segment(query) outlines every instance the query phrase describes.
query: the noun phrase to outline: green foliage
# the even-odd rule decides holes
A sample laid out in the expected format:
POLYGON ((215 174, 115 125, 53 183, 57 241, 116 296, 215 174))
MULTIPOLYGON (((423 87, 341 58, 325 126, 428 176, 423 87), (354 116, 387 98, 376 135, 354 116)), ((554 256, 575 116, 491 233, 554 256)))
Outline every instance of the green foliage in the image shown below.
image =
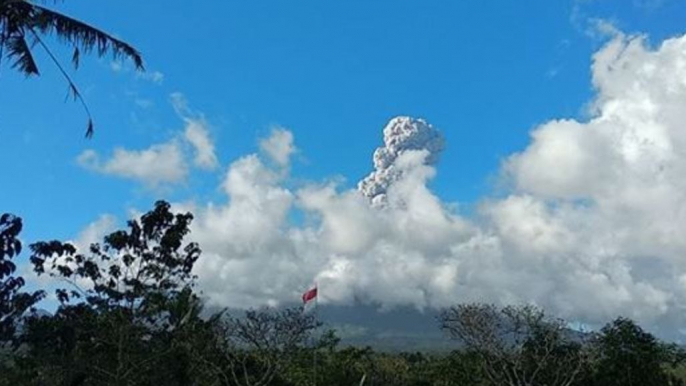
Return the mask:
POLYGON ((192 268, 202 252, 196 243, 183 244, 183 238, 188 234, 192 214, 173 214, 168 203, 161 201, 155 204, 155 208, 141 217, 140 221, 132 220, 128 222, 128 231, 120 230, 105 236, 103 245, 93 243, 88 254, 81 254, 72 244, 55 241, 34 243, 30 246, 33 252, 31 259, 35 272, 41 275, 47 273, 70 284, 70 288, 61 288, 56 291, 57 298, 63 305, 80 299, 99 311, 118 310, 139 318, 145 318, 148 323, 158 323, 167 308, 167 301, 174 298, 183 290, 193 286, 195 278, 192 274, 192 268))
POLYGON ((631 320, 620 317, 603 327, 594 344, 597 358, 594 364, 593 383, 599 386, 652 386, 678 384, 676 379, 672 377, 665 367, 666 364, 675 365, 682 361, 680 351, 673 346, 666 346, 662 344, 651 334, 645 331, 631 320))
POLYGON ((195 278, 192 274, 193 266, 201 251, 195 243, 183 243, 193 216, 189 214, 173 214, 168 203, 160 201, 138 220, 129 221, 127 231, 117 231, 106 236, 102 245, 94 243, 87 254, 83 254, 72 245, 58 241, 40 242, 31 245, 31 260, 37 274, 48 274, 69 284, 69 288, 58 288, 56 293, 61 305, 54 316, 35 317, 28 321, 21 339, 28 352, 17 361, 16 369, 23 379, 42 385, 82 384, 91 385, 158 384, 187 384, 193 370, 187 359, 197 336, 210 333, 213 328, 200 318, 201 308, 199 300, 192 290, 195 278))
POLYGON ((280 382, 285 370, 294 358, 301 357, 312 331, 320 326, 313 314, 304 313, 302 307, 279 310, 271 309, 249 310, 241 317, 226 316, 217 318, 216 345, 217 351, 214 355, 214 362, 204 357, 205 363, 210 363, 216 376, 232 384, 248 386, 262 386, 280 382))
POLYGON ((391 386, 480 386, 487 385, 475 357, 468 353, 456 351, 447 355, 429 355, 421 353, 393 353, 375 352, 371 347, 339 347, 336 339, 329 339, 336 334, 329 331, 321 337, 313 347, 303 348, 289 363, 283 374, 284 385, 312 385, 315 376, 314 365, 316 349, 316 377, 318 385, 339 386, 359 385, 362 380, 364 385, 391 386))
POLYGON ((466 350, 477 358, 482 372, 492 385, 525 386, 543 385, 550 386, 568 386, 576 384, 584 372, 587 354, 582 344, 572 339, 564 321, 548 317, 541 309, 531 306, 511 306, 500 308, 493 305, 475 304, 463 304, 444 310, 439 317, 442 329, 465 346, 466 350))
POLYGON ((8 343, 15 341, 16 325, 25 315, 27 311, 43 297, 43 293, 39 291, 31 294, 20 291, 26 282, 21 276, 12 276, 16 269, 16 264, 12 262, 12 258, 18 255, 22 249, 22 245, 18 237, 22 229, 22 219, 10 214, 1 214, 0 219, 0 350, 8 343))

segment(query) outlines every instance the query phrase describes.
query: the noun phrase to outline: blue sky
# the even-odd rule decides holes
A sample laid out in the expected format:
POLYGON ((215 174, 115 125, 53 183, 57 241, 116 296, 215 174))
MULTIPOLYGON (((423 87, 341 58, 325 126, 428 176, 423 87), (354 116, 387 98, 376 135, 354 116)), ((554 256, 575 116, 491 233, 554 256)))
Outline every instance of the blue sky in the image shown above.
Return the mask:
MULTIPOLYGON (((107 151, 116 146, 141 147, 165 138, 182 125, 168 102, 170 92, 183 92, 194 109, 202 112, 211 124, 220 159, 225 163, 255 149, 256 138, 266 133, 271 125, 280 124, 294 131, 301 156, 293 174, 313 180, 340 174, 352 184, 371 170, 370 154, 381 140, 380 130, 389 118, 401 114, 423 117, 444 132, 448 142, 434 190, 448 201, 468 203, 491 191, 490 179, 503 157, 525 146, 531 128, 552 117, 578 117, 592 93, 589 77, 590 55, 601 43, 586 34, 590 17, 612 20, 624 31, 644 32, 657 40, 679 33, 686 4, 676 0, 629 5, 624 1, 531 1, 524 7, 520 1, 396 1, 206 2, 201 6, 189 3, 104 1, 95 6, 84 1, 70 1, 58 6, 61 11, 94 24, 134 44, 144 55, 148 72, 160 72, 165 76, 161 85, 137 78, 133 72, 112 73, 109 59, 84 58, 81 69, 73 74, 96 118, 96 137, 89 141, 82 138, 85 117, 77 103, 62 103, 67 87, 45 56, 39 56, 43 77, 25 80, 4 66, 0 96, 3 143, 2 163, 14 165, 3 172, 10 188, 2 190, 3 209, 26 217, 26 238, 70 237, 100 212, 121 212, 131 205, 147 206, 159 192, 143 191, 130 182, 115 180, 82 170, 73 160, 86 147, 107 151), (149 109, 136 106, 136 99, 151 101, 149 109)), ((186 188, 162 196, 212 195, 217 182, 215 174, 195 177, 186 188)))
MULTIPOLYGON (((143 210, 159 197, 174 201, 225 201, 219 188, 227 166, 258 148, 258 139, 268 136, 275 125, 292 131, 298 149, 285 185, 294 189, 308 182, 344 178, 343 188, 351 188, 372 170, 371 152, 382 142, 382 128, 393 116, 404 115, 425 118, 445 135, 447 146, 429 187, 444 202, 470 206, 498 193, 494 181, 505 158, 528 147, 531 131, 543 122, 563 118, 588 119, 587 109, 595 94, 591 81, 592 55, 611 39, 592 27, 600 19, 628 34, 646 34, 649 46, 683 33, 686 2, 677 0, 566 0, 376 1, 205 1, 201 3, 124 0, 93 3, 73 0, 54 7, 110 32, 136 46, 143 54, 148 72, 137 75, 128 63, 113 63, 109 58, 83 57, 80 70, 72 73, 89 105, 97 125, 94 139, 84 140, 86 117, 78 104, 64 101, 66 85, 44 54, 38 56, 42 75, 39 79, 25 79, 3 64, 0 80, 0 134, 4 189, 0 190, 1 209, 25 218, 24 239, 72 238, 105 212, 123 219, 132 208, 143 210), (207 122, 220 165, 218 171, 193 170, 182 185, 155 188, 85 169, 76 158, 89 148, 106 158, 115 148, 140 149, 172 140, 184 127, 183 117, 176 112, 169 98, 176 92, 184 95, 192 116, 207 122)), ((68 64, 70 52, 56 47, 56 51, 68 64)))

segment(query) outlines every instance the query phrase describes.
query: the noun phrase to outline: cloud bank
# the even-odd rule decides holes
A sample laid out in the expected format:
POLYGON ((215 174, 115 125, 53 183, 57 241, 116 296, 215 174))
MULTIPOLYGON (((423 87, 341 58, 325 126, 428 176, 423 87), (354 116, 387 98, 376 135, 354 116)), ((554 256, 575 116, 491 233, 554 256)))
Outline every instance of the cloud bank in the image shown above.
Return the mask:
POLYGON ((686 319, 686 110, 686 36, 666 40, 656 49, 648 46, 644 37, 618 34, 593 56, 593 84, 596 90, 591 119, 584 121, 569 119, 552 120, 532 130, 530 145, 503 161, 502 176, 511 188, 504 196, 483 199, 476 214, 466 218, 429 190, 426 185, 436 174, 436 162, 444 144, 441 135, 424 120, 402 117, 393 119, 384 130, 384 145, 374 153, 374 171, 359 183, 359 189, 346 189, 333 183, 312 183, 293 189, 281 168, 288 165, 294 148, 292 133, 281 130, 261 142, 262 149, 277 165, 266 163, 258 154, 247 155, 228 165, 221 187, 226 199, 218 203, 188 202, 175 204, 178 210, 190 210, 196 215, 191 236, 202 245, 203 255, 196 266, 200 287, 213 305, 244 307, 297 301, 301 291, 314 281, 319 282, 321 302, 343 304, 362 302, 388 307, 411 304, 423 310, 468 301, 507 303, 533 302, 569 319, 591 324, 602 323, 621 314, 653 327, 676 332, 686 319), (291 219, 294 212, 303 213, 301 221, 291 219))

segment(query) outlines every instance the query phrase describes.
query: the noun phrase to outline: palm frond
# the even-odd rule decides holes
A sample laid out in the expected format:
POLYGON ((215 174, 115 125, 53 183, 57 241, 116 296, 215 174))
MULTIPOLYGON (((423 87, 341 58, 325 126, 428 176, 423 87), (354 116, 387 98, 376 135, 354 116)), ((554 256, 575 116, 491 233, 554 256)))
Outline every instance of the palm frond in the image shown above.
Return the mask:
MULTIPOLYGON (((29 31, 33 34, 36 41, 44 50, 68 82, 68 96, 71 95, 75 101, 79 101, 84 109, 88 117, 87 129, 85 134, 86 138, 91 138, 94 131, 93 119, 88 106, 75 83, 55 56, 47 45, 43 41, 38 34, 33 28, 29 28, 29 31)), ((76 57, 77 53, 75 53, 75 60, 79 60, 76 57)))
POLYGON ((23 34, 15 34, 6 38, 4 42, 8 52, 7 54, 9 59, 13 60, 12 67, 29 76, 32 75, 39 75, 39 71, 31 50, 23 34))
POLYGON ((87 104, 71 77, 44 41, 43 36, 52 36, 70 45, 73 50, 71 61, 75 68, 79 66, 81 53, 95 52, 99 57, 111 53, 115 59, 124 57, 132 60, 137 69, 143 70, 143 61, 139 52, 130 45, 94 27, 36 4, 29 0, 0 0, 0 60, 6 57, 12 61, 12 67, 28 76, 40 74, 32 52, 32 47, 26 39, 27 35, 32 37, 31 43, 41 46, 66 80, 68 84, 69 96, 81 103, 88 117, 86 137, 91 137, 93 133, 93 120, 87 104))
POLYGON ((72 56, 72 62, 74 66, 75 69, 78 69, 80 61, 80 51, 78 47, 74 47, 74 50, 72 56))
MULTIPOLYGON (((32 28, 44 34, 53 34, 59 39, 61 39, 72 45, 77 50, 82 50, 87 53, 95 51, 98 56, 103 56, 109 52, 111 52, 115 58, 125 57, 132 60, 137 69, 143 69, 143 61, 140 53, 130 45, 104 32, 85 23, 37 5, 32 5, 23 3, 19 5, 31 7, 32 11, 32 28)), ((78 58, 80 51, 75 51, 74 57, 78 58)), ((77 58, 74 63, 79 63, 77 58)))

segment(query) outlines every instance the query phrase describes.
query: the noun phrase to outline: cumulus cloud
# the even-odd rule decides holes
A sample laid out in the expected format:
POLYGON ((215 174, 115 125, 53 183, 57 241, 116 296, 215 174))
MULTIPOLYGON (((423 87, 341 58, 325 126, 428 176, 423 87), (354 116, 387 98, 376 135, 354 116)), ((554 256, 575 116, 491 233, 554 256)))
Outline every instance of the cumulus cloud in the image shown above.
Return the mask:
POLYGON ((451 244, 468 240, 474 230, 467 222, 445 210, 441 202, 426 187, 426 181, 434 176, 434 169, 427 165, 428 152, 424 150, 411 150, 400 155, 395 162, 401 176, 387 191, 388 205, 384 208, 373 207, 367 198, 357 190, 340 190, 335 184, 312 184, 293 191, 285 187, 283 174, 270 168, 256 155, 245 156, 231 164, 224 179, 223 188, 228 200, 220 204, 185 203, 176 205, 179 210, 191 210, 195 215, 192 237, 202 245, 205 254, 196 267, 204 293, 215 303, 243 307, 292 301, 306 285, 316 279, 321 284, 323 300, 348 303, 358 298, 390 305, 411 303, 420 307, 447 304, 449 294, 456 291, 458 261, 452 258, 451 244), (300 226, 290 223, 289 214, 295 210, 304 211, 309 218, 300 226))
POLYGON ((195 151, 194 164, 200 168, 210 170, 215 169, 218 165, 218 161, 215 152, 215 146, 209 135, 206 124, 204 120, 197 120, 186 118, 186 127, 184 133, 185 138, 193 147, 195 151))
POLYGON ((178 116, 184 120, 185 124, 184 139, 194 147, 195 154, 194 163, 196 167, 207 170, 214 170, 218 165, 218 161, 216 156, 214 143, 209 132, 209 126, 203 115, 194 111, 190 108, 186 98, 181 92, 175 92, 170 95, 170 100, 172 105, 178 116))
POLYGON ((532 132, 532 142, 525 151, 510 157, 504 165, 515 191, 509 199, 490 207, 492 222, 501 225, 509 218, 508 211, 519 211, 518 220, 500 237, 525 252, 563 261, 574 266, 558 277, 566 284, 547 300, 576 314, 585 307, 588 314, 624 314, 652 321, 683 321, 683 274, 686 267, 686 234, 682 228, 686 217, 686 183, 683 178, 686 165, 686 132, 683 127, 686 92, 686 36, 667 40, 655 49, 649 48, 644 37, 616 34, 615 38, 594 55, 592 70, 597 96, 593 104, 593 116, 587 123, 568 120, 550 121, 532 132), (538 245, 545 253, 532 248, 538 245))
POLYGON ((177 184, 185 182, 190 170, 190 147, 194 153, 192 163, 197 168, 207 170, 215 170, 218 166, 218 162, 215 152, 215 145, 210 135, 207 122, 202 115, 191 111, 185 98, 181 93, 173 93, 171 97, 171 103, 178 115, 185 122, 185 127, 182 133, 178 133, 167 142, 152 145, 146 149, 136 150, 121 148, 115 149, 111 157, 103 161, 98 152, 92 149, 85 150, 77 158, 77 163, 84 168, 100 173, 138 181, 150 188, 157 188, 161 186, 177 184))
MULTIPOLYGON (((103 214, 96 220, 86 226, 77 236, 75 240, 66 240, 73 245, 82 253, 87 253, 92 243, 101 243, 104 237, 117 229, 118 222, 116 216, 109 214, 103 214)), ((31 287, 40 288, 46 291, 48 300, 57 303, 58 300, 54 292, 55 289, 64 287, 64 283, 60 278, 47 275, 38 276, 33 272, 31 263, 20 266, 21 273, 27 280, 27 284, 31 287)), ((77 269, 76 262, 68 260, 66 256, 61 256, 57 261, 61 264, 65 264, 74 270, 77 269)), ((91 284, 88 280, 81 278, 76 278, 75 283, 82 289, 86 289, 91 288, 91 284)))
POLYGON ((86 150, 78 156, 77 161, 80 166, 99 173, 136 180, 143 183, 147 186, 154 188, 166 184, 173 184, 183 182, 188 174, 188 167, 184 158, 183 152, 177 141, 173 140, 171 142, 153 145, 146 149, 140 150, 130 150, 122 148, 116 148, 110 158, 103 161, 97 152, 93 150, 86 150))
POLYGON ((86 226, 80 233, 74 244, 79 250, 88 251, 91 244, 98 243, 102 243, 103 238, 107 235, 116 230, 116 227, 118 223, 116 216, 109 214, 103 214, 95 221, 86 226))
POLYGON ((278 165, 283 167, 288 165, 290 161, 290 158, 297 149, 294 145, 294 138, 292 132, 280 127, 273 128, 270 136, 259 141, 260 149, 273 161, 278 165))
POLYGON ((596 94, 590 120, 552 120, 532 130, 530 145, 503 161, 502 174, 512 188, 503 196, 483 199, 476 214, 466 218, 429 190, 426 183, 436 176, 436 160, 444 144, 439 134, 424 121, 407 118, 394 118, 384 130, 384 145, 374 153, 375 171, 361 182, 358 189, 345 189, 333 183, 311 183, 294 189, 277 165, 272 166, 254 153, 231 163, 221 183, 225 199, 218 203, 192 202, 176 203, 175 208, 195 213, 192 237, 202 245, 203 256, 196 265, 200 286, 211 303, 239 308, 296 301, 311 281, 319 282, 321 302, 344 304, 363 302, 389 307, 409 304, 424 309, 468 301, 507 303, 533 302, 571 320, 592 324, 602 323, 621 314, 663 331, 677 331, 686 321, 686 230, 686 128, 686 36, 669 39, 656 48, 649 47, 643 37, 618 34, 593 56, 592 79, 596 94), (383 206, 373 203, 382 194, 383 206), (295 222, 293 212, 303 214, 295 222))

